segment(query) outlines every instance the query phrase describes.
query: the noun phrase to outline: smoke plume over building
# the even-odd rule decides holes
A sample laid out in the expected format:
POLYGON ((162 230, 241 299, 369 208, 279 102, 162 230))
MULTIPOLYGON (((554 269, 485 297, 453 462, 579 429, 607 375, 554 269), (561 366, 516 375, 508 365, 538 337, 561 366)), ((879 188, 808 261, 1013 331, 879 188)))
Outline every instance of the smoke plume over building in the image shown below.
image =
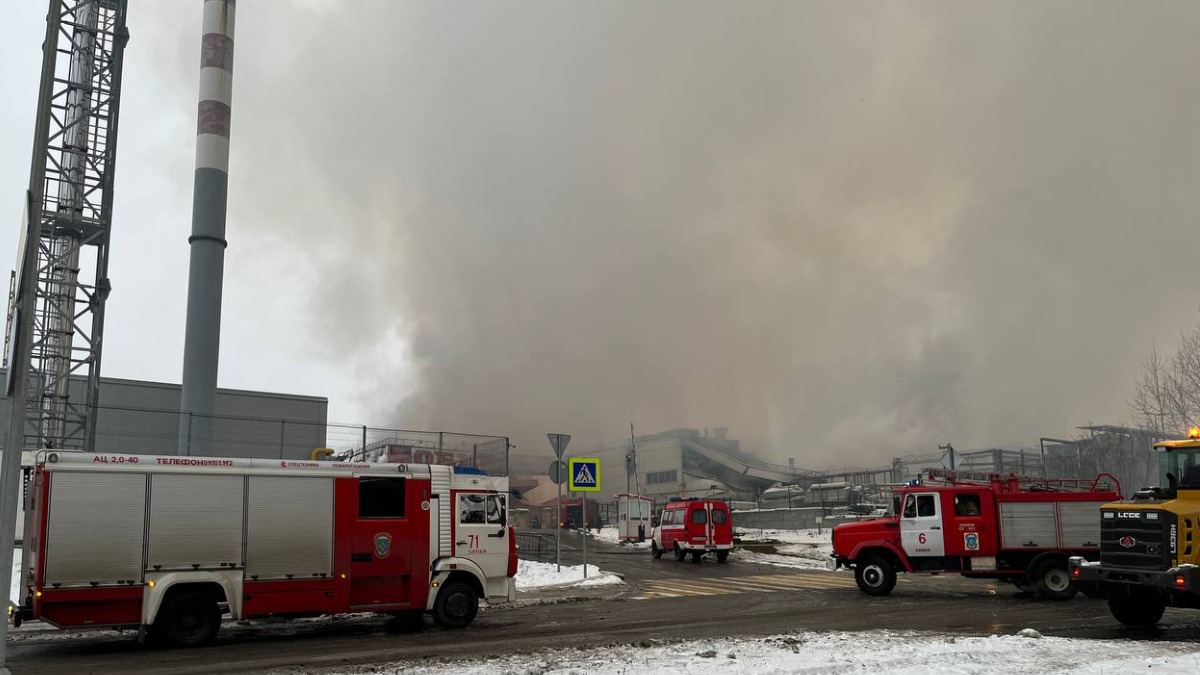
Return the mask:
POLYGON ((1175 3, 758 2, 562 3, 296 3, 288 8, 241 5, 238 30, 257 37, 239 50, 238 113, 229 220, 255 224, 230 254, 231 275, 254 254, 287 271, 273 281, 302 299, 313 357, 341 365, 377 424, 510 434, 523 451, 548 453, 544 431, 573 432, 576 447, 622 439, 631 421, 644 431, 723 424, 750 449, 804 466, 871 463, 898 453, 1060 435, 1094 419, 1122 420, 1141 353, 1194 323, 1200 297, 1191 263, 1200 247, 1193 196, 1200 174, 1198 5, 1175 3))

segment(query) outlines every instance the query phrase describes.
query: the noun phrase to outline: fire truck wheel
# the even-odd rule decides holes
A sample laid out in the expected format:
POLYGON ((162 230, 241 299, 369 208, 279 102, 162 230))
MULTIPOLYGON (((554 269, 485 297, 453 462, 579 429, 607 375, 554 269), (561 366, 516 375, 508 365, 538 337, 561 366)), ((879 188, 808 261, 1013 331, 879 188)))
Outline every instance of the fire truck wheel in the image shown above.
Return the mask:
POLYGON ((720 563, 724 563, 728 560, 729 550, 721 550, 716 552, 717 562, 720 563))
POLYGON ((695 565, 701 563, 704 552, 702 551, 694 551, 691 553, 692 557, 692 561, 695 565))
POLYGON ((1028 596, 1033 594, 1033 588, 1024 577, 1021 577, 1008 580, 1018 590, 1018 594, 1024 596, 1028 596))
POLYGON ((1157 624, 1164 612, 1165 606, 1161 600, 1152 596, 1134 596, 1127 598, 1110 598, 1108 604, 1110 611, 1115 619, 1124 625, 1132 627, 1151 627, 1157 624))
POLYGON ((662 549, 659 548, 656 543, 652 541, 651 549, 652 555, 654 559, 661 559, 663 553, 662 549))
POLYGON ((674 547, 674 556, 677 561, 683 561, 686 556, 686 552, 676 543, 674 547))
POLYGON ((461 628, 471 624, 478 611, 478 597, 471 585, 461 582, 453 582, 442 587, 435 601, 433 609, 433 616, 435 623, 444 628, 461 628))
POLYGON ((868 556, 857 561, 855 568, 855 580, 860 590, 866 594, 876 596, 885 596, 893 590, 897 579, 895 570, 887 560, 877 556, 868 556))
POLYGON ((151 631, 152 637, 157 641, 170 646, 179 647, 197 647, 207 645, 214 640, 220 627, 220 611, 213 597, 202 593, 185 593, 172 596, 160 610, 151 631))
POLYGON ((1034 575, 1033 588, 1039 598, 1058 600, 1069 600, 1077 594, 1078 590, 1072 583, 1065 559, 1052 559, 1040 565, 1034 575))

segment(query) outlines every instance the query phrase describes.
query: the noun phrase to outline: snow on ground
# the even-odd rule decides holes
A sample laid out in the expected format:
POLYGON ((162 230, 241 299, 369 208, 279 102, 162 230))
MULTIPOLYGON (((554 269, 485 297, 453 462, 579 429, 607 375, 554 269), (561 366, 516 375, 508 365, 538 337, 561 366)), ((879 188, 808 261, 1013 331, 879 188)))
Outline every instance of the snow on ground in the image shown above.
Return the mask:
POLYGON ((831 535, 829 527, 818 530, 814 529, 792 530, 782 530, 747 528, 737 527, 736 531, 744 541, 757 541, 772 540, 787 544, 822 545, 831 546, 831 535))
POLYGON ((735 550, 731 558, 736 561, 778 567, 794 569, 814 570, 818 569, 822 570, 827 569, 827 558, 815 559, 800 556, 763 553, 745 550, 735 550))
POLYGON ((654 640, 589 650, 561 649, 463 663, 422 661, 364 666, 338 673, 429 673, 467 675, 489 675, 500 672, 516 675, 565 675, 584 672, 589 675, 706 673, 729 667, 756 675, 874 673, 904 674, 951 673, 958 675, 1026 674, 1032 672, 1042 674, 1168 673, 1193 675, 1200 672, 1200 644, 1042 637, 1027 629, 1030 638, 1020 635, 969 637, 910 632, 800 633, 759 638, 695 641, 667 644, 654 640))
POLYGON ((597 531, 591 532, 592 537, 597 540, 611 544, 629 546, 636 548, 649 548, 650 544, 650 537, 652 533, 652 528, 647 527, 645 532, 646 538, 643 542, 629 541, 622 541, 619 537, 619 530, 615 527, 604 527, 597 531))
POLYGON ((548 563, 519 559, 516 581, 517 591, 525 591, 549 587, 572 587, 623 584, 623 580, 617 575, 602 571, 595 565, 587 565, 587 578, 584 578, 584 569, 582 565, 561 567, 561 572, 555 563, 548 563))
POLYGON ((830 558, 832 547, 829 528, 819 530, 778 530, 738 529, 740 544, 753 546, 757 544, 772 545, 775 549, 774 553, 743 550, 738 551, 735 555, 737 559, 749 562, 784 567, 804 569, 823 569, 830 558))

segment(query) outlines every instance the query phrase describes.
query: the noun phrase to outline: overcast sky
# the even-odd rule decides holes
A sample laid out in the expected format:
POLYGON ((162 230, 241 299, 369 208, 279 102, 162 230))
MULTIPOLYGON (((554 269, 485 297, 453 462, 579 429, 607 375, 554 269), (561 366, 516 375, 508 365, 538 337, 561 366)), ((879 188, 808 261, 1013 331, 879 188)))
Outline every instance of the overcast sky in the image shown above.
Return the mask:
MULTIPOLYGON (((331 420, 511 435, 521 449, 548 454, 544 431, 574 433, 573 449, 622 439, 632 421, 640 432, 721 425, 766 457, 811 466, 877 464, 896 454, 1064 437, 1088 422, 1123 422, 1141 356, 1154 345, 1168 348, 1198 320, 1196 188, 1200 172, 1200 4, 1179 2, 516 2, 280 1, 238 4, 230 198, 220 386, 329 396, 331 420)), ((180 380, 201 3, 132 1, 125 73, 104 369, 107 376, 180 380)), ((13 225, 0 240, 0 259, 13 259, 20 202, 27 179, 45 3, 12 3, 0 124, 0 209, 13 225)))

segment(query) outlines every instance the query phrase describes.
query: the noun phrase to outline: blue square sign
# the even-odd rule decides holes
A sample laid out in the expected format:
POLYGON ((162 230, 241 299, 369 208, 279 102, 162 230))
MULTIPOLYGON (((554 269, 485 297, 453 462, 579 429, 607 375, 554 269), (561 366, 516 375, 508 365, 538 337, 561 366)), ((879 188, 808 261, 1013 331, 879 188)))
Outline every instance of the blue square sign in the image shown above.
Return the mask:
POLYGON ((600 460, 596 458, 572 458, 568 460, 569 470, 569 476, 568 489, 572 491, 587 492, 600 492, 600 460))

